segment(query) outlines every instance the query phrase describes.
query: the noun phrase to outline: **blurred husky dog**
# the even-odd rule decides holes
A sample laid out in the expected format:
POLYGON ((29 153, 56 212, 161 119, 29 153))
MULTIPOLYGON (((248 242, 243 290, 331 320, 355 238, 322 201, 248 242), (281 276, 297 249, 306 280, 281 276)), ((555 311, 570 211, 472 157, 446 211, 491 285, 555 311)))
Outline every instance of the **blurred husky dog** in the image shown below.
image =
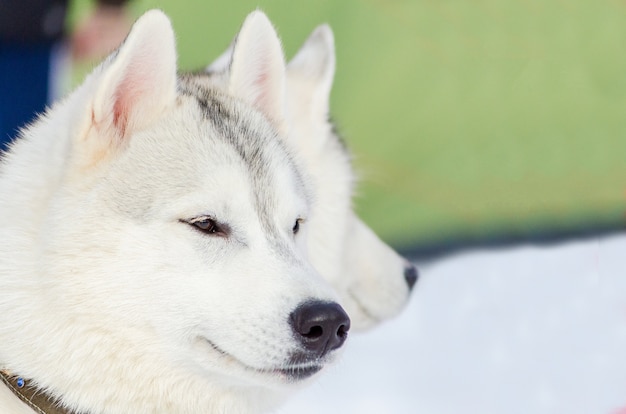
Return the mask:
MULTIPOLYGON (((404 308, 418 277, 417 269, 378 238, 372 230, 357 217, 352 208, 351 201, 355 179, 348 150, 338 135, 329 117, 330 94, 335 70, 335 53, 333 32, 327 25, 321 25, 313 31, 287 67, 287 95, 288 133, 284 135, 287 144, 298 155, 298 162, 310 176, 316 197, 309 218, 308 248, 310 261, 320 273, 336 290, 352 321, 352 329, 360 330, 371 327, 395 315, 404 308)), ((233 63, 232 46, 205 69, 215 83, 227 89, 230 69, 233 63)))
POLYGON ((315 190, 280 137, 289 130, 284 98, 286 69, 278 36, 264 14, 254 11, 245 21, 232 52, 226 91, 204 85, 196 75, 177 75, 174 34, 167 16, 152 10, 138 20, 123 45, 101 65, 75 91, 25 130, 4 158, 0 173, 0 379, 0 405, 2 412, 23 413, 41 412, 39 402, 22 403, 19 390, 36 388, 36 394, 71 412, 99 414, 148 413, 256 413, 271 410, 291 391, 335 359, 346 338, 351 321, 337 302, 335 290, 306 262, 305 253, 315 190))

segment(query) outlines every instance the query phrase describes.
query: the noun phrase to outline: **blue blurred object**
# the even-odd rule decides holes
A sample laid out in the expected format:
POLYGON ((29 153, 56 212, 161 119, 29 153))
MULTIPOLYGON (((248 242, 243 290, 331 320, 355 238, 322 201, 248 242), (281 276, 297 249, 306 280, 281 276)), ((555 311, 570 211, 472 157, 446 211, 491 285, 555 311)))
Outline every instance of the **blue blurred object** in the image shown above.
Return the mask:
POLYGON ((50 62, 54 44, 49 43, 27 44, 0 44, 0 144, 2 150, 6 149, 9 142, 16 136, 18 129, 34 119, 36 115, 44 110, 47 103, 50 78, 50 62))

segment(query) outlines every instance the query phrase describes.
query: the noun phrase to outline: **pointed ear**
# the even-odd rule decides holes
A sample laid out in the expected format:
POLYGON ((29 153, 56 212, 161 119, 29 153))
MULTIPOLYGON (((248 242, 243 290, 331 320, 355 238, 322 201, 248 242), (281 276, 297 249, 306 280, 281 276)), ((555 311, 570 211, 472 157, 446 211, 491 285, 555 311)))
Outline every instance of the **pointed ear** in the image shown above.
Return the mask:
POLYGON ((289 63, 287 67, 288 86, 290 93, 295 94, 298 104, 308 106, 312 119, 326 121, 328 117, 330 96, 335 69, 335 52, 333 32, 329 26, 325 24, 315 29, 294 57, 289 63))
POLYGON ((248 15, 237 37, 233 48, 232 59, 230 66, 229 93, 250 104, 264 114, 278 129, 283 129, 285 121, 285 64, 281 44, 276 32, 266 15, 260 11, 255 11, 248 15))
POLYGON ((137 20, 121 47, 103 64, 93 97, 92 104, 91 122, 98 134, 99 144, 111 148, 120 145, 134 133, 150 125, 170 105, 174 102, 176 95, 176 53, 174 33, 170 21, 160 10, 150 10, 137 20))

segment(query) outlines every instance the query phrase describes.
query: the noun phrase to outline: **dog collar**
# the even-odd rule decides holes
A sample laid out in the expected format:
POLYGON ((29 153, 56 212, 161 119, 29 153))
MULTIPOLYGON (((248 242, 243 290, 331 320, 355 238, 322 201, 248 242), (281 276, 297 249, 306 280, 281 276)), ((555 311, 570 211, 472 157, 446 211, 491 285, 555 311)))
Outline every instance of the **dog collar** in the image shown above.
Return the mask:
POLYGON ((51 396, 35 386, 30 384, 30 381, 4 370, 0 370, 0 378, 9 389, 23 402, 38 414, 72 414, 73 412, 58 406, 58 402, 51 396))

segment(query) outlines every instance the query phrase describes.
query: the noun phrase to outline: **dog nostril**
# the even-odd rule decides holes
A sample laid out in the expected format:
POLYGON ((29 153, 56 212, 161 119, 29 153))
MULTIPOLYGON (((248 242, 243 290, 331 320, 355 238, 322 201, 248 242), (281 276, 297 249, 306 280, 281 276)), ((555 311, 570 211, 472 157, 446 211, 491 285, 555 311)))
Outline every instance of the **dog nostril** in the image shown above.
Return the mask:
POLYGON ((412 290, 418 278, 419 277, 417 268, 413 265, 412 264, 408 266, 406 266, 404 272, 404 276, 409 288, 409 290, 412 290))
POLYGON ((350 326, 350 319, 339 304, 331 302, 311 301, 300 305, 294 310, 290 316, 290 322, 296 338, 304 347, 316 353, 319 358, 329 352, 342 346, 347 337, 350 326))
POLYGON ((314 326, 309 330, 311 331, 301 334, 305 337, 311 339, 315 339, 320 337, 324 335, 323 328, 320 326, 314 326))
POLYGON ((347 339, 348 329, 349 331, 349 326, 343 325, 341 325, 337 331, 337 335, 339 338, 343 338, 345 340, 346 337, 347 339))

